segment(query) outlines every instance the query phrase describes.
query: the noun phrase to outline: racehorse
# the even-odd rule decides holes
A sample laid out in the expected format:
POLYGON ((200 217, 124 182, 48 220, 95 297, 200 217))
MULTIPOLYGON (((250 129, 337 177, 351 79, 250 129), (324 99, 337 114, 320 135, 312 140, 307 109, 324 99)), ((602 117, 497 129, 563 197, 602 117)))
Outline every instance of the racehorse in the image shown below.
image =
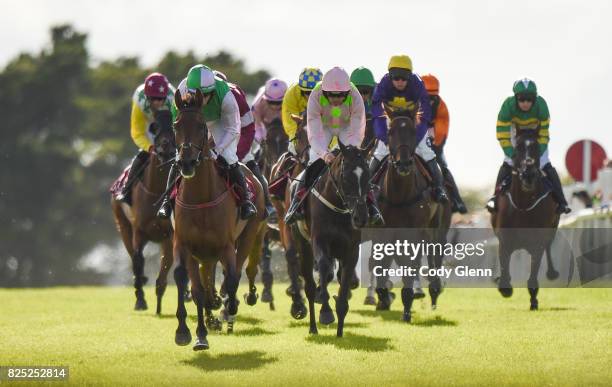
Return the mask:
MULTIPOLYGON (((258 160, 260 169, 268 181, 272 181, 272 169, 275 164, 287 150, 288 146, 288 137, 284 130, 281 119, 276 118, 266 125, 267 132, 264 141, 262 141, 260 151, 256 156, 258 160)), ((273 280, 273 275, 271 267, 271 251, 269 246, 272 240, 280 242, 279 228, 272 226, 269 228, 264 229, 263 244, 263 248, 261 258, 262 282, 264 286, 262 294, 261 300, 270 304, 271 311, 275 309, 272 290, 273 280)))
POLYGON ((191 341, 191 334, 186 323, 187 313, 184 302, 185 279, 188 275, 191 282, 192 296, 196 304, 198 317, 196 342, 193 349, 198 350, 208 349, 207 328, 204 322, 203 308, 212 309, 215 303, 214 290, 214 267, 219 260, 224 268, 226 297, 225 304, 228 320, 228 333, 232 331, 238 307, 236 295, 243 264, 252 247, 264 215, 264 199, 261 185, 248 169, 241 165, 246 178, 254 188, 254 202, 257 209, 257 215, 247 220, 240 220, 239 208, 232 198, 232 190, 226 178, 222 177, 219 170, 225 164, 219 155, 215 160, 208 141, 208 129, 202 114, 203 96, 198 89, 194 95, 188 94, 183 98, 178 90, 174 97, 178 112, 175 131, 178 154, 177 165, 183 178, 177 191, 175 212, 174 253, 178 265, 175 271, 175 280, 179 285, 177 314, 178 326, 175 336, 176 345, 188 345, 191 341))
POLYGON ((287 293, 292 299, 290 314, 297 319, 303 319, 307 313, 307 309, 301 294, 301 286, 299 277, 300 271, 300 261, 298 255, 298 249, 290 226, 284 224, 284 216, 290 204, 290 184, 286 184, 296 179, 307 166, 310 146, 306 129, 306 114, 300 115, 291 115, 297 125, 295 136, 292 140, 295 144, 296 157, 288 152, 282 155, 278 161, 273 166, 270 173, 271 179, 270 187, 279 187, 270 189, 273 204, 277 210, 281 243, 284 249, 290 283, 287 293), (277 194, 272 194, 273 190, 277 194))
POLYGON ((167 275, 173 263, 172 240, 172 227, 169 220, 157 218, 156 213, 159 208, 155 204, 164 191, 170 167, 176 149, 172 127, 172 118, 169 110, 155 112, 155 121, 149 129, 154 138, 154 146, 141 178, 131 186, 131 206, 115 199, 114 194, 111 198, 111 205, 116 225, 126 249, 131 258, 136 299, 135 310, 144 310, 148 308, 144 295, 143 286, 148 280, 144 275, 144 259, 143 252, 144 248, 149 241, 160 243, 162 251, 160 269, 156 282, 157 307, 156 313, 161 314, 161 301, 167 285, 167 275))
POLYGON ((334 315, 329 304, 328 284, 333 277, 334 260, 338 259, 340 268, 340 289, 336 301, 336 313, 338 318, 337 337, 343 337, 344 321, 348 311, 348 298, 359 253, 360 229, 368 224, 368 212, 366 200, 369 189, 369 171, 367 163, 367 155, 369 151, 352 146, 345 146, 339 142, 340 152, 329 167, 325 166, 304 204, 305 219, 297 222, 300 232, 294 234, 300 245, 301 272, 305 283, 305 290, 309 305, 310 321, 309 333, 318 334, 314 313, 314 306, 316 294, 316 285, 313 274, 314 262, 318 264, 320 284, 320 300, 322 304, 318 321, 323 324, 331 324, 334 320, 334 315), (310 239, 310 247, 306 238, 310 239))
POLYGON ((538 305, 537 295, 539 290, 538 274, 543 253, 546 252, 548 269, 547 274, 548 279, 553 280, 557 278, 559 274, 554 268, 550 250, 551 245, 555 237, 560 217, 556 210, 557 204, 551 194, 551 190, 542 175, 539 163, 540 158, 536 132, 532 130, 522 130, 517 137, 514 150, 512 175, 509 189, 498 197, 498 209, 491 217, 491 223, 499 242, 499 255, 501 274, 498 284, 498 288, 503 297, 510 297, 513 293, 509 269, 511 254, 518 249, 525 249, 531 256, 531 272, 527 283, 530 296, 530 310, 538 310, 538 305))
MULTIPOLYGON (((434 202, 425 170, 420 164, 421 162, 415 155, 416 143, 416 129, 414 121, 402 112, 396 112, 392 117, 388 131, 389 154, 380 192, 379 204, 387 228, 407 228, 415 230, 411 235, 417 242, 423 240, 427 242, 439 243, 443 245, 446 241, 446 235, 450 226, 451 214, 450 204, 434 202)), ((401 295, 404 308, 403 315, 403 321, 411 322, 411 308, 415 297, 413 286, 416 277, 404 276, 401 295)), ((389 309, 390 300, 387 286, 382 285, 387 280, 379 276, 377 288, 379 303, 377 309, 382 310, 389 309)), ((429 292, 433 309, 437 308, 437 300, 442 288, 440 278, 432 275, 429 279, 429 292)), ((437 254, 432 253, 427 256, 429 268, 439 268, 442 264, 442 256, 441 252, 437 254)), ((420 266, 421 256, 416 259, 397 263, 403 265, 412 266, 416 265, 417 271, 420 266)))

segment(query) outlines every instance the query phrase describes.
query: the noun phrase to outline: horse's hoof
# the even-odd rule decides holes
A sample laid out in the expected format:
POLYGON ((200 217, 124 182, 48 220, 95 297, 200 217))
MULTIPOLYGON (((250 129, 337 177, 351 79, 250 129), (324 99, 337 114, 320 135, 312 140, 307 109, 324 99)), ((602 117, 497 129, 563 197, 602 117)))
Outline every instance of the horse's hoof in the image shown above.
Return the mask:
POLYGON ((316 327, 312 328, 312 326, 309 330, 309 334, 314 335, 318 335, 318 331, 316 327))
POLYGON ((559 276, 559 272, 555 270, 548 270, 546 274, 548 280, 556 280, 559 276))
POLYGON ((141 311, 149 309, 146 301, 143 297, 143 299, 137 299, 136 303, 135 304, 134 310, 141 311))
POLYGON ((376 310, 379 311, 386 311, 390 310, 390 303, 379 300, 376 306, 376 310))
POLYGON ((437 308, 437 306, 438 305, 435 304, 431 305, 431 309, 434 310, 438 309, 437 308))
POLYGON ((247 305, 252 306, 256 304, 259 297, 257 293, 245 293, 244 295, 244 299, 247 304, 247 305))
POLYGON ((287 287, 285 292, 288 297, 292 297, 295 293, 294 288, 293 290, 293 285, 292 287, 291 285, 287 287))
POLYGON ((186 331, 182 332, 177 329, 176 333, 175 334, 175 343, 180 346, 185 346, 189 344, 191 342, 192 338, 192 337, 190 332, 188 328, 186 331))
POLYGON ((333 311, 329 310, 330 311, 321 311, 319 317, 319 322, 322 324, 327 325, 331 324, 335 321, 335 317, 334 316, 333 311))
POLYGON ((273 301, 273 297, 271 289, 267 288, 264 288, 262 292, 261 299, 262 302, 265 303, 269 303, 273 301))
POLYGON ((275 305, 273 301, 269 303, 270 312, 271 311, 275 311, 275 305))
POLYGON ((196 351, 205 350, 209 349, 209 344, 205 336, 202 338, 198 338, 196 341, 195 345, 193 346, 193 350, 196 351))
POLYGON ((294 302, 291 307, 291 312, 290 312, 292 317, 297 320, 301 320, 307 316, 307 309, 303 302, 298 303, 294 302))
POLYGON ((350 288, 351 290, 355 290, 355 289, 359 288, 360 283, 358 278, 354 278, 351 282, 350 284, 350 288))
POLYGON ((501 287, 497 289, 499 290, 499 291, 504 298, 508 298, 512 296, 513 294, 513 288, 511 287, 501 287))
POLYGON ((221 297, 217 294, 215 294, 213 298, 212 307, 211 305, 212 310, 219 310, 221 307, 223 303, 223 301, 221 297))
POLYGON ((217 331, 221 331, 222 329, 222 322, 214 316, 210 316, 206 318, 206 325, 210 330, 217 331))
POLYGON ((536 300, 535 302, 531 302, 530 306, 530 310, 533 311, 538 310, 538 303, 536 300))
POLYGON ((403 313, 402 320, 407 323, 411 323, 411 312, 409 311, 404 311, 403 313))
POLYGON ((374 296, 366 296, 364 300, 364 305, 376 305, 376 300, 374 296))

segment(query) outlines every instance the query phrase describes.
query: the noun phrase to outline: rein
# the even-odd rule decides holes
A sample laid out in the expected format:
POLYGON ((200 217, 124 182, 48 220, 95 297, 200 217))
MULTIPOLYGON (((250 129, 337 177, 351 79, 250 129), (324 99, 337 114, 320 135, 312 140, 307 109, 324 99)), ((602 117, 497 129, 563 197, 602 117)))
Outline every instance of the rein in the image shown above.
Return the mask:
MULTIPOLYGON (((550 189, 546 189, 535 201, 533 204, 527 207, 523 208, 519 207, 515 202, 512 197, 511 190, 506 191, 506 193, 505 193, 508 198, 510 203, 513 208, 521 212, 528 212, 532 210, 536 207, 550 194, 551 194, 551 190, 550 189)), ((519 173, 513 170, 513 174, 516 175, 519 173)))

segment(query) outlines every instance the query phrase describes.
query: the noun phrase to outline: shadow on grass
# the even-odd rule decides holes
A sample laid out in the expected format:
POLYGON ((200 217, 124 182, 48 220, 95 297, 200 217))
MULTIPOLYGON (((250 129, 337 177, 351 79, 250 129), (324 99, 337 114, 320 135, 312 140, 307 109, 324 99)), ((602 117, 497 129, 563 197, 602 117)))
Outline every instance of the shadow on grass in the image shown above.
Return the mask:
POLYGON ((241 330, 239 325, 235 325, 235 330, 233 334, 236 336, 256 336, 271 335, 279 333, 274 331, 270 331, 257 327, 252 327, 247 329, 241 330))
MULTIPOLYGON (((422 327, 458 326, 457 321, 447 319, 441 316, 435 316, 427 318, 421 318, 413 313, 412 321, 410 325, 422 327)), ((366 317, 378 317, 385 321, 389 321, 408 325, 402 320, 403 316, 403 312, 399 311, 386 311, 364 310, 357 310, 353 312, 366 317)))
POLYGON ((259 351, 248 351, 240 353, 212 354, 209 352, 200 352, 191 359, 182 361, 181 363, 197 368, 203 371, 217 371, 240 370, 251 370, 263 367, 264 365, 278 361, 277 357, 266 357, 266 353, 259 351))
POLYGON ((309 335, 306 339, 307 342, 318 344, 331 345, 339 349, 350 350, 356 350, 366 352, 381 352, 391 350, 393 349, 389 338, 384 338, 357 334, 345 332, 344 337, 340 338, 335 336, 309 335))
MULTIPOLYGON (((304 319, 299 321, 290 321, 288 327, 291 328, 302 328, 309 329, 309 318, 304 319)), ((347 328, 366 328, 370 326, 370 323, 358 322, 346 322, 345 320, 344 327, 347 328)), ((336 330, 337 326, 337 322, 334 323, 327 326, 321 324, 317 324, 319 328, 324 327, 322 328, 330 327, 336 330)))
POLYGON ((543 312, 549 312, 570 311, 575 311, 576 309, 577 308, 567 307, 540 307, 538 310, 538 311, 543 312))
MULTIPOLYGON (((254 325, 258 325, 264 322, 263 321, 263 320, 258 318, 247 316, 241 316, 239 312, 236 318, 236 326, 240 324, 254 325)), ((191 322, 196 322, 197 324, 197 314, 193 313, 195 314, 190 314, 188 317, 191 322)), ((218 311, 214 311, 213 314, 216 318, 220 318, 219 315, 218 311)), ((174 315, 172 317, 176 318, 174 315)))

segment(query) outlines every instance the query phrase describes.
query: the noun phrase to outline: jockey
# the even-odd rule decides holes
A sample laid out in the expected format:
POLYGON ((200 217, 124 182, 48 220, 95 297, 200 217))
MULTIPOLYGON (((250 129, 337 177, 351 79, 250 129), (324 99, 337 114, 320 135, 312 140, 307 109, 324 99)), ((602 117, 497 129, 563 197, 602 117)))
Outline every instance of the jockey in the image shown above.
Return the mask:
POLYGON ((449 114, 447 106, 439 94, 439 81, 434 75, 426 74, 421 76, 421 78, 429 95, 432 114, 432 123, 429 130, 431 138, 433 138, 432 148, 435 152, 437 161, 445 181, 451 187, 450 192, 453 211, 463 214, 467 213, 467 209, 460 195, 458 188, 446 162, 443 151, 448 135, 449 125, 449 114))
POLYGON ((149 157, 149 151, 152 146, 152 138, 149 130, 154 121, 154 112, 161 110, 170 110, 173 102, 175 89, 169 82, 167 78, 162 74, 156 72, 150 74, 146 77, 145 82, 136 88, 132 98, 131 123, 131 136, 134 142, 140 150, 132 161, 128 176, 127 181, 117 199, 123 202, 129 202, 128 198, 132 184, 143 170, 146 163, 149 157))
MULTIPOLYGON (((322 171, 324 166, 333 162, 335 155, 328 150, 333 137, 337 136, 342 143, 347 145, 360 146, 365 133, 365 107, 360 94, 356 87, 352 85, 345 70, 339 67, 334 67, 325 74, 322 81, 313 90, 308 102, 307 113, 307 129, 309 141, 311 146, 309 163, 303 177, 299 182, 297 193, 293 197, 284 222, 290 224, 304 216, 299 213, 299 207, 315 180, 322 171)), ((368 194, 368 206, 371 218, 373 223, 382 223, 382 218, 373 198, 373 195, 368 194)))
POLYGON ((356 86, 361 95, 364 102, 365 107, 366 117, 371 117, 371 107, 372 95, 375 88, 376 84, 374 77, 372 73, 368 68, 362 67, 358 67, 351 73, 350 78, 351 83, 356 86))
POLYGON ((443 178, 435 160, 436 156, 431 147, 431 139, 427 134, 431 120, 431 109, 428 95, 420 77, 413 73, 412 60, 406 55, 396 55, 391 57, 388 66, 388 73, 384 75, 374 91, 372 102, 372 111, 375 133, 379 141, 370 165, 370 172, 374 174, 383 158, 390 153, 386 145, 387 139, 387 119, 384 109, 408 111, 415 122, 417 131, 417 147, 415 153, 423 159, 433 181, 433 197, 438 202, 447 202, 448 198, 443 187, 443 178))
MULTIPOLYGON (((500 192, 510 177, 512 172, 515 137, 522 130, 537 130, 540 158, 540 167, 552 184, 553 196, 558 203, 557 212, 566 214, 571 211, 565 199, 559 177, 555 169, 551 164, 548 157, 549 130, 550 116, 546 101, 538 95, 536 85, 532 80, 525 78, 515 82, 513 88, 514 96, 506 98, 498 115, 497 126, 497 138, 503 150, 505 156, 496 181, 495 193, 500 192)), ((491 212, 496 211, 496 194, 487 202, 487 209, 491 212)))
MULTIPOLYGON (((248 219, 257 213, 256 206, 249 200, 245 177, 238 163, 239 159, 238 152, 242 126, 248 126, 248 122, 241 122, 239 101, 240 92, 235 85, 231 85, 220 77, 216 77, 211 69, 199 63, 190 69, 186 78, 182 80, 178 87, 181 94, 192 93, 199 88, 204 95, 204 104, 202 108, 202 113, 215 143, 214 152, 218 160, 223 164, 227 163, 230 181, 232 185, 236 186, 239 197, 240 215, 241 219, 248 219)), ((171 205, 167 195, 158 213, 159 217, 169 217, 171 212, 171 205)), ((176 178, 176 167, 173 167, 168 180, 168 187, 172 186, 176 178)), ((246 151, 250 147, 250 138, 246 151)))
MULTIPOLYGON (((290 86, 287 90, 283 99, 282 106, 282 121, 284 129, 290 140, 295 138, 297 127, 297 123, 293 120, 292 115, 300 115, 306 110, 309 96, 316 84, 321 81, 322 73, 320 69, 316 68, 304 68, 299 77, 298 83, 290 86)), ((288 150, 291 154, 296 155, 294 141, 290 141, 288 150)))
POLYGON ((266 81, 265 85, 261 88, 256 96, 251 110, 254 118, 254 128, 255 132, 254 139, 250 148, 246 155, 241 159, 258 178, 262 184, 265 194, 266 208, 269 215, 273 215, 276 211, 270 200, 267 181, 261 172, 255 156, 260 149, 260 144, 266 138, 267 130, 266 126, 270 124, 272 121, 281 119, 281 106, 287 87, 285 82, 277 78, 273 78, 266 81))

